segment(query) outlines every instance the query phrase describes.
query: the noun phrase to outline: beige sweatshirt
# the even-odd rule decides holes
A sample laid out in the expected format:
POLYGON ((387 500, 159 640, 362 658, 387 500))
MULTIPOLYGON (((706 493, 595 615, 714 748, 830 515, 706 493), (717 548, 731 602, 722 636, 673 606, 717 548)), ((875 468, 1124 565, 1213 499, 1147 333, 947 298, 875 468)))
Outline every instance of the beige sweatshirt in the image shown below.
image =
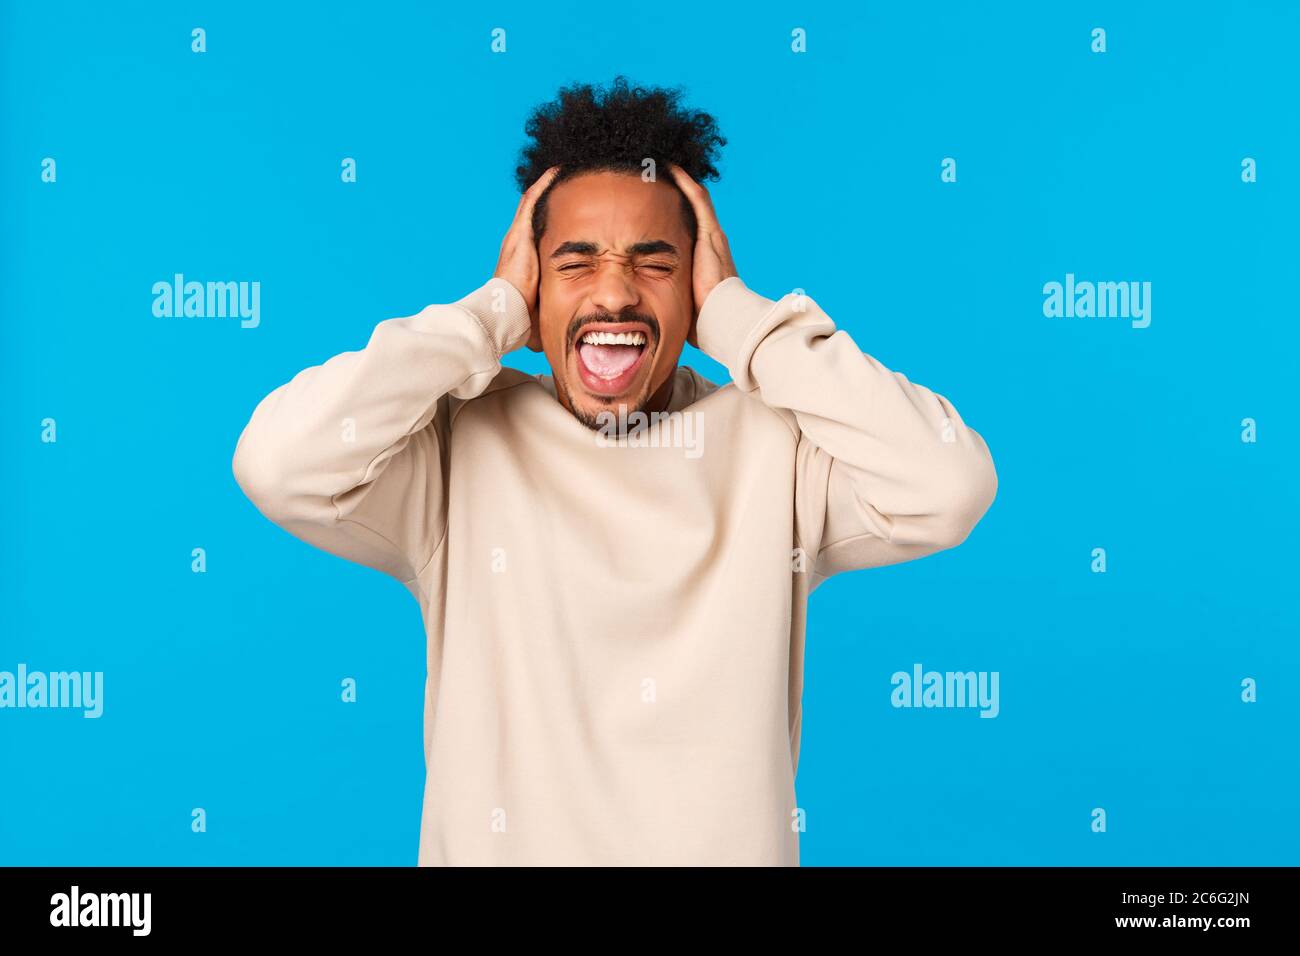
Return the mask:
POLYGON ((993 501, 998 481, 988 448, 945 398, 880 365, 806 296, 761 297, 734 276, 712 290, 697 321, 699 348, 729 369, 734 382, 719 388, 683 366, 677 372, 669 414, 624 437, 584 427, 556 401, 552 379, 501 367, 500 356, 526 343, 530 324, 524 299, 509 282, 495 277, 461 300, 378 323, 366 346, 305 370, 261 401, 239 440, 233 464, 236 481, 264 515, 307 543, 397 577, 420 603, 427 634, 424 740, 426 774, 418 865, 797 865, 802 818, 793 787, 799 752, 806 598, 829 574, 911 560, 961 543, 993 501))

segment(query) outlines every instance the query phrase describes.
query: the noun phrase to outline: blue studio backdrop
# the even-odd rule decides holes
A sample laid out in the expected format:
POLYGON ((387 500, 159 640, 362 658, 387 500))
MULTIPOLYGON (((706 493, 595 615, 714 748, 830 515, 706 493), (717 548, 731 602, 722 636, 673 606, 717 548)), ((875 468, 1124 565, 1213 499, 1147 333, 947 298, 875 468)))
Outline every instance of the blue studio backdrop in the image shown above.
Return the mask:
MULTIPOLYGON (((1297 535, 1297 184, 1300 9, 1295 3, 713 4, 79 3, 11 1, 0 6, 0 310, 0 524, 0 670, 102 672, 100 716, 73 708, 0 708, 0 864, 415 864, 424 769, 421 741, 425 640, 416 603, 397 581, 306 546, 262 518, 236 487, 229 467, 236 440, 258 399, 302 368, 364 344, 376 322, 458 298, 487 280, 519 197, 511 180, 527 111, 573 80, 684 86, 687 104, 715 114, 728 141, 712 194, 744 282, 771 299, 802 288, 879 361, 949 398, 991 447, 1000 480, 997 501, 963 546, 910 564, 836 577, 812 596, 798 789, 803 864, 1294 864, 1300 861, 1295 554, 1297 535), (258 320, 155 316, 153 286, 175 277, 259 283, 258 320), (999 709, 895 707, 893 675, 916 668, 999 675, 999 709), (1126 283, 1134 315, 1079 314, 1083 283, 1126 283), (1056 315, 1050 283, 1060 283, 1069 306, 1056 315)), ((690 348, 682 360, 720 381, 726 372, 690 348)), ((524 352, 508 363, 539 373, 542 357, 524 352)))

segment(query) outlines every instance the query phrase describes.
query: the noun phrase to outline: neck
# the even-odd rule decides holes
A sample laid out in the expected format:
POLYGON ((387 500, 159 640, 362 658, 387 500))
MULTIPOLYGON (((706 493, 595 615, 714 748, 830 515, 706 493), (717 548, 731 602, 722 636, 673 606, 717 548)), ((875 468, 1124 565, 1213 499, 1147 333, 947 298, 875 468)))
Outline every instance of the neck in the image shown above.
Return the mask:
POLYGON ((671 402, 672 398, 677 369, 674 367, 665 381, 647 401, 645 407, 646 412, 661 412, 666 410, 671 402))

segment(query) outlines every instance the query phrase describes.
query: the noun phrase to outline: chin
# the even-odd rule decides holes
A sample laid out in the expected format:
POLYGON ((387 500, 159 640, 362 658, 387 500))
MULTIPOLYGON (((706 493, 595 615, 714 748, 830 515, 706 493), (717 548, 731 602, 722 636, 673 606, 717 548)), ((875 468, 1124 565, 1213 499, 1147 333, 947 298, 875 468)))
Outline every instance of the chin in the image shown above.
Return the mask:
POLYGON ((574 390, 572 383, 561 383, 560 389, 567 399, 567 404, 572 415, 585 426, 594 431, 600 431, 609 427, 610 415, 616 418, 629 416, 634 412, 645 410, 649 403, 650 393, 648 387, 635 395, 630 394, 607 398, 594 399, 585 393, 581 386, 574 390))

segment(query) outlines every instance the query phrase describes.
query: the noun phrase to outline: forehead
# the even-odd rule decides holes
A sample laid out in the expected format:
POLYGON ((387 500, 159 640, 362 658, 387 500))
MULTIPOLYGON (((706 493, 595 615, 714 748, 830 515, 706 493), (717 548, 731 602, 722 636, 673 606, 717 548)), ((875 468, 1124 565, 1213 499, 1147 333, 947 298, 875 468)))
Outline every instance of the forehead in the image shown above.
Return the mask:
POLYGON ((651 239, 684 241, 686 232, 682 216, 682 194, 673 186, 663 181, 643 182, 638 172, 629 174, 603 171, 580 174, 553 187, 547 198, 546 222, 542 245, 553 248, 563 242, 585 240, 620 249, 629 243, 651 239))

